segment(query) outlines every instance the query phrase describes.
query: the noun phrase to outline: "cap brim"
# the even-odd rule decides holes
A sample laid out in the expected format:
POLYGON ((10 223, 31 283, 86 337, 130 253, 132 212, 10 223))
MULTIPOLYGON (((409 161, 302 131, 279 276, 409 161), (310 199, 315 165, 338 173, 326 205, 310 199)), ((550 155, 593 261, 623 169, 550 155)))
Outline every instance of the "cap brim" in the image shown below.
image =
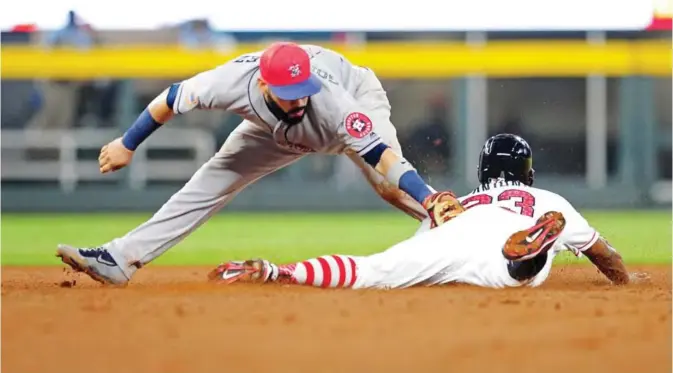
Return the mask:
POLYGON ((309 78, 302 82, 290 85, 278 86, 269 85, 271 92, 277 97, 284 100, 296 100, 316 94, 321 90, 321 82, 319 78, 312 73, 309 78))

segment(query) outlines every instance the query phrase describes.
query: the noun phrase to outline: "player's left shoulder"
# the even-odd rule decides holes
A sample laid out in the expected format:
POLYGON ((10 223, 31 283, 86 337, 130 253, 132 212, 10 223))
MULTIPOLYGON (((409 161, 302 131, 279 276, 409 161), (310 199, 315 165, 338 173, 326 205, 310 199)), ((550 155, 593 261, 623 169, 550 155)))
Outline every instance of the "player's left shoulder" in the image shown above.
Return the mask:
POLYGON ((320 115, 334 115, 341 116, 343 111, 343 101, 347 99, 348 92, 346 92, 341 86, 334 84, 330 84, 326 79, 320 79, 321 83, 321 90, 310 98, 311 105, 320 115))
POLYGON ((564 197, 557 193, 550 190, 538 187, 530 186, 522 184, 520 187, 525 190, 534 195, 540 196, 540 197, 554 200, 563 201, 568 201, 564 197))
POLYGON ((553 210, 558 211, 566 215, 582 216, 572 203, 565 197, 555 192, 537 187, 527 186, 527 190, 537 199, 536 203, 548 211, 553 210))
POLYGON ((346 118, 351 111, 357 111, 349 109, 352 107, 348 103, 347 92, 340 87, 331 85, 323 80, 321 91, 310 97, 310 116, 312 123, 322 128, 327 129, 329 133, 336 134, 343 130, 346 118))
MULTIPOLYGON (((327 76, 318 76, 321 82, 321 91, 310 98, 311 106, 314 106, 317 111, 328 116, 335 116, 342 120, 347 114, 347 112, 354 111, 358 106, 356 101, 344 87, 337 82, 332 82, 335 78, 330 78, 331 73, 327 72, 327 76)), ((313 73, 317 75, 316 70, 325 72, 328 70, 321 70, 321 65, 312 66, 313 73)))

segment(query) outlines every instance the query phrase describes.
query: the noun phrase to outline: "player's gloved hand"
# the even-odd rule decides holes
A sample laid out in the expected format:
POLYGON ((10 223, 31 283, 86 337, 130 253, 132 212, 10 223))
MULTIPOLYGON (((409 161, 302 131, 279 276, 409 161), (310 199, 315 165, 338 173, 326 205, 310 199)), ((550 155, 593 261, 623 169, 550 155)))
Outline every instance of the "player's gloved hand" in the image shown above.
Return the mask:
POLYGON ((99 157, 99 166, 101 174, 118 170, 126 166, 131 162, 134 152, 125 147, 122 142, 122 138, 120 137, 102 147, 99 157))
POLYGON ((429 196, 424 200, 422 205, 426 210, 431 220, 431 229, 447 222, 466 210, 464 208, 460 203, 453 192, 449 191, 444 191, 435 193, 429 196))

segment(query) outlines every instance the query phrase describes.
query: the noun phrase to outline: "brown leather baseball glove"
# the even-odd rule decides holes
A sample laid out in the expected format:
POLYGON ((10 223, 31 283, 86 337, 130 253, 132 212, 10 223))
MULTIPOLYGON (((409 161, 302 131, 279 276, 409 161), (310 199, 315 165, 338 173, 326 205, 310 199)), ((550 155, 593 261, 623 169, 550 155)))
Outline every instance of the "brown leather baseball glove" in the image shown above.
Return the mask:
POLYGON ((422 204, 431 219, 431 229, 447 222, 461 213, 465 211, 465 209, 458 200, 453 192, 449 191, 443 191, 432 194, 425 199, 422 204))

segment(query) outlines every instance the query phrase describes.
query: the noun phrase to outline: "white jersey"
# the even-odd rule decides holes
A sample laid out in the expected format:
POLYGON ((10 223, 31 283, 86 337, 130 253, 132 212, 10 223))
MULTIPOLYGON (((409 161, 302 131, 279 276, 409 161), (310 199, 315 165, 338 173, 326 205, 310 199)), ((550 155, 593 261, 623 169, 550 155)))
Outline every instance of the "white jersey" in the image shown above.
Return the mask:
MULTIPOLYGON (((578 256, 585 250, 591 247, 598 239, 600 235, 574 207, 563 197, 550 191, 528 186, 519 182, 500 179, 481 185, 468 194, 458 198, 468 211, 476 206, 485 205, 493 205, 509 209, 522 216, 530 217, 536 221, 548 211, 558 211, 564 215, 566 222, 565 228, 554 246, 549 252, 545 266, 534 278, 531 285, 536 286, 545 281, 550 272, 553 259, 560 251, 568 250, 578 256)), ((416 234, 420 234, 429 230, 429 219, 425 219, 416 234)), ((503 261, 504 257, 500 254, 503 261)))
POLYGON ((353 288, 403 288, 413 286, 426 286, 453 283, 462 283, 491 288, 516 287, 525 285, 536 286, 532 281, 519 282, 510 276, 507 266, 507 261, 502 254, 502 249, 506 241, 513 233, 533 226, 537 220, 530 217, 520 215, 494 205, 485 205, 475 207, 459 215, 449 222, 429 231, 414 236, 381 253, 358 259, 358 278, 353 288))

